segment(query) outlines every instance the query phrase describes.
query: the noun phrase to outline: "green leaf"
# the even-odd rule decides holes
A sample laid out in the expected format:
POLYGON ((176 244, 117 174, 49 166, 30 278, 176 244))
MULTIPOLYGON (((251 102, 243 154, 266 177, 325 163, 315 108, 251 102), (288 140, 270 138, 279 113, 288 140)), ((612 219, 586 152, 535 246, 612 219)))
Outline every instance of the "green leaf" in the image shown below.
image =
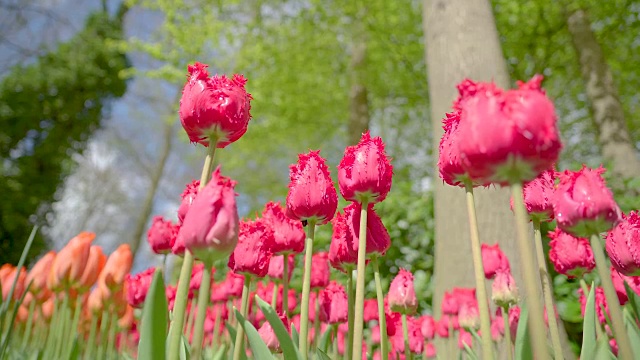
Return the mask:
MULTIPOLYGON (((226 323, 225 325, 230 336, 231 342, 232 343, 230 349, 230 355, 233 356, 234 344, 236 336, 237 333, 235 328, 229 323, 226 323)), ((241 351, 240 355, 242 360, 246 360, 246 353, 241 351)))
POLYGON ((324 352, 321 349, 317 349, 316 351, 316 355, 317 359, 324 360, 331 360, 331 358, 324 352))
POLYGON ((238 323, 242 326, 247 336, 252 352, 252 357, 257 360, 273 360, 274 358, 270 351, 266 345, 262 340, 258 332, 255 328, 249 321, 244 318, 240 312, 236 310, 236 318, 238 319, 238 323))
MULTIPOLYGON (((14 324, 20 306, 23 302, 30 288, 33 281, 28 284, 19 300, 18 299, 14 305, 14 308, 11 314, 10 324, 14 324)), ((9 343, 10 343, 13 332, 14 327, 10 326, 4 335, 4 338, 2 343, 2 347, 0 351, 0 359, 4 359, 5 352, 7 349, 9 343)), ((30 245, 28 243, 27 247, 30 245)), ((18 278, 16 275, 16 279, 18 278)), ((10 297, 7 298, 10 299, 10 297)))
POLYGON ((335 326, 329 326, 322 335, 318 344, 318 348, 326 353, 328 350, 329 341, 335 329, 335 326))
POLYGON ((640 358, 640 331, 631 312, 628 308, 624 308, 624 321, 631 344, 632 350, 636 358, 640 358))
POLYGON ((294 344, 299 344, 299 334, 297 330, 293 324, 293 322, 290 326, 291 330, 291 334, 294 344))
POLYGON ((227 349, 225 344, 222 344, 215 354, 213 355, 212 360, 220 360, 224 359, 225 354, 227 349))
POLYGON ((521 305, 521 311, 518 325, 517 330, 515 342, 515 360, 533 360, 533 353, 531 345, 530 340, 528 325, 528 310, 526 304, 521 305))
POLYGON ((478 358, 474 351, 465 343, 463 343, 464 349, 468 355, 471 360, 478 360, 478 358))
POLYGON ((179 353, 180 360, 190 360, 190 352, 189 343, 183 333, 181 337, 180 346, 180 355, 179 353))
POLYGON ((256 302, 272 327, 279 341, 281 347, 283 351, 284 360, 302 360, 302 357, 297 348, 297 343, 294 344, 289 333, 280 318, 272 307, 257 295, 255 297, 256 302))
POLYGON ((78 338, 77 335, 74 339, 70 355, 69 356, 69 360, 74 360, 79 358, 79 351, 78 338))
POLYGON ((143 360, 166 359, 166 345, 168 321, 168 308, 163 277, 161 269, 156 269, 153 279, 145 300, 141 322, 139 347, 138 348, 138 359, 143 360))
POLYGON ((583 327, 583 338, 582 347, 580 355, 580 359, 589 360, 595 359, 596 353, 596 326, 600 325, 596 324, 595 295, 593 283, 587 297, 583 327))
POLYGON ((596 347, 595 359, 598 360, 615 360, 616 358, 612 352, 610 351, 610 347, 607 336, 602 338, 602 339, 598 340, 596 347))
POLYGON ((628 302, 630 305, 633 311, 635 319, 637 322, 640 318, 640 298, 630 287, 626 281, 624 281, 624 284, 629 302, 628 302))
MULTIPOLYGON (((25 246, 23 249, 20 259, 16 267, 18 269, 22 268, 26 260, 27 255, 30 249, 38 229, 37 224, 33 228, 25 246)), ((3 302, 0 308, 0 315, 1 313, 0 321, 4 322, 4 316, 11 301, 3 302)), ((12 299, 19 276, 15 276, 8 294, 6 299, 12 299)), ((0 357, 4 354, 1 352, 0 357)))

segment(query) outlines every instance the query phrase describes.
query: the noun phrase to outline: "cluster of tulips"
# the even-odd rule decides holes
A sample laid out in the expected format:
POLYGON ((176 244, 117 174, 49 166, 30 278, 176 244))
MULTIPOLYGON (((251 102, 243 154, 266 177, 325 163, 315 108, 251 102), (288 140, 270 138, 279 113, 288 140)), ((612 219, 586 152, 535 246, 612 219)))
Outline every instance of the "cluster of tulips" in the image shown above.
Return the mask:
POLYGON ((43 351, 47 358, 109 358, 128 355, 143 359, 222 358, 291 359, 410 359, 419 354, 426 358, 455 358, 461 353, 473 359, 480 347, 484 359, 494 359, 497 342, 510 358, 563 359, 552 287, 546 264, 548 258, 558 272, 581 282, 581 301, 584 318, 583 359, 615 355, 625 360, 640 356, 640 331, 637 326, 640 303, 640 258, 634 254, 640 243, 640 217, 637 212, 622 215, 602 177, 603 168, 558 172, 553 168, 561 149, 554 106, 542 89, 540 75, 512 90, 503 90, 490 83, 462 82, 453 109, 443 120, 445 131, 440 143, 438 165, 443 181, 466 191, 476 288, 455 288, 443 295, 439 317, 419 312, 412 272, 400 268, 387 290, 383 289, 378 262, 391 246, 391 239, 374 206, 385 199, 391 189, 393 170, 382 139, 365 132, 357 145, 348 147, 337 168, 339 193, 350 204, 338 212, 338 194, 325 159, 316 151, 300 154, 297 163, 290 166, 290 183, 286 203, 268 202, 259 216, 239 220, 234 180, 222 175, 220 166, 214 167, 215 150, 239 140, 249 127, 251 95, 245 90, 246 79, 239 75, 210 77, 203 63, 191 64, 179 107, 180 120, 191 141, 208 149, 200 180, 187 185, 177 212, 177 223, 155 216, 146 238, 154 253, 182 257, 178 284, 164 286, 163 266, 130 275, 132 254, 125 244, 107 258, 98 246, 90 246, 95 235, 82 232, 57 254, 49 252, 28 271, 5 265, 0 270, 4 300, 0 312, 4 328, 3 347, 43 351), (524 279, 524 296, 519 297, 509 260, 497 245, 481 243, 475 213, 474 186, 511 186, 513 193, 511 205, 518 233, 519 261, 524 279), (316 227, 331 223, 333 230, 329 250, 313 248, 316 227), (542 244, 541 222, 557 221, 557 229, 551 230, 548 257, 542 244), (377 297, 365 299, 366 267, 371 266, 377 297), (297 263, 302 268, 301 291, 289 287, 297 263), (585 283, 583 276, 597 267, 600 286, 585 283), (600 239, 605 231, 609 264, 600 239), (492 280, 490 297, 485 286, 486 279, 492 280), (13 330, 19 334, 11 343, 7 339, 13 330), (530 239, 529 221, 535 231, 530 239))

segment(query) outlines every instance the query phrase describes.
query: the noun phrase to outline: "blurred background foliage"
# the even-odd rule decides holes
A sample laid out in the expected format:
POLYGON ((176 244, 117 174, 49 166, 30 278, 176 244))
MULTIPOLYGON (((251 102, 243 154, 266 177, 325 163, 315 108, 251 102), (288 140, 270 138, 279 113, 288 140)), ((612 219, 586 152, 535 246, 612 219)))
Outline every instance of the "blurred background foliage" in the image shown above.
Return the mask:
MULTIPOLYGON (((319 148, 328 160, 334 180, 344 147, 355 142, 350 125, 350 98, 355 85, 363 85, 368 108, 368 129, 384 139, 396 170, 392 192, 377 208, 392 237, 393 245, 381 264, 388 283, 400 266, 414 271, 423 311, 430 311, 434 233, 431 183, 440 179, 434 177, 422 28, 422 2, 414 0, 383 1, 255 0, 138 0, 123 4, 102 2, 103 10, 94 11, 74 37, 58 44, 46 54, 28 58, 3 72, 0 87, 0 153, 2 177, 0 184, 0 262, 14 262, 34 222, 50 227, 32 255, 71 237, 67 226, 56 228, 56 220, 74 208, 53 211, 52 202, 64 202, 66 192, 78 185, 65 177, 70 174, 91 171, 73 156, 84 155, 90 141, 102 141, 107 148, 120 153, 99 178, 108 178, 110 169, 126 179, 127 172, 116 172, 127 164, 132 180, 120 185, 121 200, 109 202, 111 211, 130 208, 141 214, 100 229, 113 232, 115 241, 145 241, 127 221, 146 226, 154 213, 174 217, 180 191, 187 181, 198 176, 204 150, 186 145, 185 135, 169 126, 162 133, 176 138, 177 146, 156 133, 143 134, 162 117, 167 125, 178 123, 176 95, 185 81, 186 65, 198 61, 209 64, 212 73, 243 73, 249 80, 246 88, 253 94, 252 119, 247 135, 217 155, 225 173, 238 180, 242 216, 253 216, 268 200, 285 200, 289 165, 297 160, 296 154, 319 148), (159 187, 152 187, 153 177, 139 177, 139 169, 160 169, 159 187), (116 116, 109 116, 110 104, 127 90, 126 77, 131 83, 116 116), (149 215, 138 206, 146 195, 150 196, 149 215), (158 93, 142 107, 140 99, 154 91, 158 93), (104 140, 104 131, 128 134, 104 140), (173 158, 164 159, 159 153, 168 146, 173 158), (150 115, 153 108, 163 107, 163 112, 150 115)), ((567 11, 578 7, 588 12, 593 30, 612 72, 636 154, 640 146, 640 74, 637 63, 640 52, 640 1, 622 0, 607 1, 493 0, 492 4, 503 49, 512 81, 528 79, 538 72, 546 75, 545 87, 556 106, 565 147, 558 167, 576 169, 584 163, 594 167, 604 162, 578 59, 567 26, 567 11)), ((572 340, 579 341, 579 307, 576 297, 577 283, 554 274, 559 310, 572 340)), ((623 211, 639 208, 639 179, 629 179, 613 188, 623 211)), ((317 250, 328 250, 330 227, 320 229, 317 250)), ((138 268, 158 259, 146 255, 138 268)))

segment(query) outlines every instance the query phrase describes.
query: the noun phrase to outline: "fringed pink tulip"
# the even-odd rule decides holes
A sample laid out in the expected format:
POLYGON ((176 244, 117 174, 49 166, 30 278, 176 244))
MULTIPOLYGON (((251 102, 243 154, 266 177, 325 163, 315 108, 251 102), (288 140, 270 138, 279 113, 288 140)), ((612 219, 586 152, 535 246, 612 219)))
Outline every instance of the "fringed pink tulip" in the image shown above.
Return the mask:
POLYGON ((181 225, 189 209, 196 197, 199 191, 200 185, 200 180, 193 180, 192 182, 186 185, 185 189, 181 195, 181 203, 178 209, 177 215, 178 217, 178 224, 181 225))
POLYGON ((539 222, 544 222, 553 220, 554 216, 553 208, 551 200, 555 190, 555 181, 557 173, 554 169, 548 169, 539 174, 536 178, 531 181, 525 183, 523 187, 524 203, 531 218, 536 218, 539 222))
POLYGON ((388 294, 388 299, 391 310, 403 314, 414 314, 417 309, 417 301, 413 281, 413 274, 405 269, 400 269, 398 273, 391 283, 388 294))
POLYGON ((235 74, 231 80, 223 75, 210 77, 206 69, 208 65, 197 63, 188 66, 188 80, 183 89, 179 112, 181 122, 191 142, 198 143, 208 147, 212 137, 218 148, 223 148, 239 139, 247 131, 248 123, 251 117, 250 112, 250 101, 252 97, 245 89, 246 79, 241 75, 235 74))
POLYGON ((566 233, 559 229, 554 230, 556 231, 549 232, 550 242, 549 258, 557 272, 565 275, 570 278, 580 278, 585 274, 591 272, 595 267, 595 262, 592 250, 588 240, 584 238, 578 238, 566 233))
MULTIPOLYGON (((367 210, 367 225, 366 248, 366 252, 367 256, 383 256, 390 247, 391 243, 390 236, 382 221, 373 208, 373 204, 369 204, 367 210)), ((353 203, 345 207, 344 212, 352 229, 354 249, 357 255, 359 241, 361 204, 357 203, 353 203)))
POLYGON ((265 205, 265 208, 262 213, 262 218, 267 222, 274 232, 275 241, 273 251, 274 254, 292 253, 301 253, 304 249, 305 233, 301 222, 292 219, 286 216, 286 210, 278 203, 270 202, 265 205))
POLYGON ((607 234, 606 241, 606 250, 609 255, 612 264, 615 269, 622 274, 629 276, 640 276, 640 217, 637 211, 631 211, 628 215, 622 214, 622 220, 607 234))
MULTIPOLYGON (((419 319, 409 316, 407 318, 407 323, 409 350, 413 353, 418 354, 423 352, 424 348, 424 338, 421 332, 419 319)), ((406 355, 405 353, 404 338, 401 319, 399 317, 395 319, 394 324, 396 330, 394 334, 390 336, 391 348, 393 352, 397 352, 406 355)))
POLYGON ((310 288, 315 289, 326 288, 329 284, 330 279, 329 258, 329 254, 326 252, 320 252, 312 255, 312 262, 310 282, 310 288))
POLYGON ((358 238, 353 233, 351 223, 346 215, 338 212, 332 221, 333 230, 329 253, 329 260, 332 267, 340 271, 345 272, 349 269, 354 269, 357 261, 357 252, 355 249, 358 238))
POLYGON ((496 342, 500 341, 504 335, 505 327, 504 329, 505 326, 503 318, 501 314, 497 314, 492 320, 491 323, 491 332, 492 340, 496 342))
POLYGON ((319 155, 320 151, 312 151, 307 154, 299 154, 298 163, 290 166, 290 177, 289 190, 286 201, 287 216, 293 219, 303 221, 313 220, 318 224, 326 224, 334 217, 338 204, 337 194, 330 176, 329 170, 326 164, 326 160, 319 155))
POLYGON ((179 229, 179 226, 175 225, 169 220, 164 219, 162 216, 155 216, 152 221, 152 224, 147 233, 147 240, 153 252, 157 254, 166 254, 170 253, 173 246, 174 246, 179 229))
POLYGON ((271 250, 274 240, 273 231, 266 225, 262 219, 258 219, 254 221, 243 221, 240 225, 240 233, 238 242, 229 259, 228 264, 229 268, 235 272, 245 274, 254 275, 258 277, 263 277, 267 275, 270 260, 272 255, 271 250))
POLYGON ((462 350, 466 347, 473 348, 473 338, 471 333, 461 328, 459 331, 458 336, 458 348, 462 350))
MULTIPOLYGON (((602 309, 604 308, 609 317, 609 309, 604 292, 603 287, 597 287, 595 294, 595 303, 597 318, 600 324, 607 324, 605 315, 602 309)), ((581 306, 581 312, 584 317, 586 307, 586 303, 587 299, 582 289, 579 289, 579 299, 581 306)))
POLYGON ((458 322, 460 327, 464 329, 478 329, 480 325, 480 319, 478 306, 476 302, 466 302, 462 303, 459 309, 458 314, 458 322))
POLYGON ((372 138, 367 130, 362 136, 360 141, 357 145, 347 147, 343 158, 338 167, 338 180, 341 194, 347 200, 361 202, 365 200, 369 203, 375 203, 383 201, 386 197, 391 188, 393 172, 393 168, 385 152, 385 147, 384 143, 380 137, 372 138))
POLYGON ((448 315, 457 315, 458 310, 459 306, 457 298, 457 296, 455 296, 453 292, 447 292, 445 291, 441 305, 441 310, 443 314, 448 315))
POLYGON ((238 241, 238 226, 239 222, 234 189, 236 182, 220 174, 219 166, 213 173, 210 181, 199 193, 190 208, 179 231, 178 237, 195 256, 204 262, 210 264, 219 259, 226 258, 234 249, 238 241))
POLYGON ((430 342, 426 344, 425 349, 425 355, 427 358, 428 359, 436 359, 437 357, 437 353, 435 345, 432 343, 430 342))
POLYGON ((127 274, 125 278, 125 292, 127 301, 129 305, 135 308, 142 308, 144 304, 148 290, 150 287, 156 268, 152 267, 144 271, 133 276, 127 274))
POLYGON ((629 299, 626 290, 625 283, 629 286, 634 293, 640 296, 640 276, 627 276, 620 273, 613 267, 610 268, 611 276, 613 284, 619 300, 620 305, 623 305, 627 303, 629 299))
POLYGON ((348 311, 348 304, 347 295, 343 286, 333 280, 328 286, 319 293, 320 320, 332 324, 342 323, 347 321, 348 311))
MULTIPOLYGON (((279 341, 270 323, 265 321, 258 331, 259 334, 262 340, 267 346, 271 352, 276 353, 281 353, 282 351, 279 341)), ((279 314, 280 318, 287 329, 288 329, 288 320, 285 314, 279 314)))
POLYGON ((499 307, 508 307, 518 302, 518 293, 515 281, 510 272, 504 271, 499 271, 496 275, 492 284, 492 293, 491 297, 493 302, 499 307))
POLYGON ((425 315, 421 317, 421 332, 423 336, 426 340, 433 340, 435 336, 436 330, 436 322, 432 316, 428 315, 425 315))
POLYGON ((364 313, 363 318, 365 322, 373 321, 374 320, 378 320, 379 317, 378 312, 378 308, 377 299, 365 299, 364 304, 364 313))
POLYGON ((507 257, 500 248, 499 244, 492 245, 484 244, 481 245, 481 249, 485 279, 493 279, 497 272, 510 272, 510 265, 509 261, 507 257))
MULTIPOLYGON (((268 272, 268 276, 274 279, 278 279, 283 280, 284 260, 284 255, 279 255, 277 256, 272 256, 269 265, 268 272)), ((288 259, 288 281, 292 280, 291 279, 292 273, 293 267, 294 269, 295 260, 293 256, 289 256, 288 259)))
POLYGON ((605 168, 592 169, 584 166, 581 170, 575 172, 567 170, 559 175, 560 182, 552 200, 556 220, 559 228, 578 237, 585 237, 607 231, 617 224, 621 218, 621 212, 613 197, 611 192, 607 187, 601 175, 605 172, 605 168))
POLYGON ((438 168, 440 176, 444 182, 452 186, 465 187, 465 180, 471 180, 467 172, 462 165, 460 153, 458 147, 458 128, 460 120, 460 112, 456 111, 451 113, 447 113, 445 118, 442 120, 443 124, 444 133, 440 141, 439 148, 438 168))

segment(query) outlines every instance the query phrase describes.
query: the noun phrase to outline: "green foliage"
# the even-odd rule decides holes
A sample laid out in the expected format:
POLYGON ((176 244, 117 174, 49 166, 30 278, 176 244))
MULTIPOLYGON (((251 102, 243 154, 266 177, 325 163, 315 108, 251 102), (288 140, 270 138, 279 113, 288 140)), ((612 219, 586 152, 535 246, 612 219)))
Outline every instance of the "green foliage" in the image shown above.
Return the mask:
MULTIPOLYGON (((56 189, 69 171, 70 155, 82 151, 88 138, 101 124, 101 119, 110 101, 123 95, 126 89, 126 82, 117 76, 127 65, 125 54, 114 48, 105 45, 109 39, 122 39, 122 19, 125 9, 113 18, 104 12, 95 13, 88 18, 84 28, 69 41, 59 45, 56 50, 38 58, 34 63, 17 66, 2 81, 0 88, 0 192, 4 197, 0 205, 0 263, 16 263, 32 223, 44 224, 56 189)), ((42 237, 37 237, 31 252, 32 256, 42 251, 44 244, 42 237)))
POLYGON ((580 355, 580 358, 586 360, 594 359, 596 351, 596 326, 600 326, 596 321, 595 296, 595 288, 593 282, 587 298, 583 327, 583 334, 582 347, 580 355))
MULTIPOLYGON (((514 340, 515 348, 515 360, 533 360, 533 352, 532 347, 530 341, 530 333, 528 323, 528 309, 525 303, 520 306, 521 311, 518 323, 515 341, 514 340)), ((506 328, 505 331, 509 331, 506 328)))
POLYGON ((164 359, 166 355, 166 350, 165 343, 167 338, 168 316, 168 307, 163 278, 163 274, 161 270, 156 270, 145 301, 141 322, 140 335, 140 340, 138 350, 138 359, 144 360, 147 359, 164 359))

